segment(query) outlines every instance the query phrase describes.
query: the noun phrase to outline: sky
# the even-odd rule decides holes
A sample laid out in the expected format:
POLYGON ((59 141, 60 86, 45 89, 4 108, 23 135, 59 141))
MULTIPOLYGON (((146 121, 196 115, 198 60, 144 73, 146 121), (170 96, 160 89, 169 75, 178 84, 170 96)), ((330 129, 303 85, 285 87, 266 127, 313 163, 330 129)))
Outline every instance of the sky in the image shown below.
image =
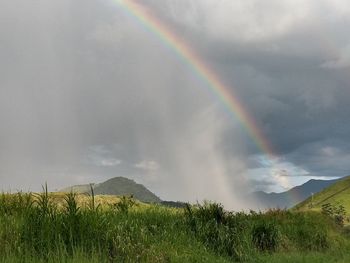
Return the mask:
POLYGON ((161 39, 141 23, 115 0, 0 0, 0 186, 4 191, 27 190, 38 191, 46 181, 52 190, 70 185, 104 181, 115 176, 125 176, 145 185, 163 199, 190 201, 208 199, 217 200, 233 206, 241 203, 240 194, 255 190, 282 191, 313 178, 332 179, 350 174, 350 73, 350 6, 346 0, 235 0, 134 0, 196 52, 237 98, 254 119, 259 130, 272 146, 276 156, 273 160, 257 146, 239 121, 216 96, 209 92, 205 82, 161 39))

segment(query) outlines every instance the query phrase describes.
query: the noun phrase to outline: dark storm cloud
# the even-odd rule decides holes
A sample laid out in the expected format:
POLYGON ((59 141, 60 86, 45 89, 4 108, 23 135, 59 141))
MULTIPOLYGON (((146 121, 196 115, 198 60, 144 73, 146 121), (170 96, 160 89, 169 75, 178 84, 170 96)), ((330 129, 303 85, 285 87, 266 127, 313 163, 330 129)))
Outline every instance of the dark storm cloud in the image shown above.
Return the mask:
MULTIPOLYGON (((346 162, 348 155, 345 149, 350 139, 350 123, 348 119, 350 112, 348 101, 350 95, 349 60, 349 50, 350 40, 346 33, 350 23, 347 8, 341 9, 346 2, 340 1, 333 3, 326 1, 308 3, 287 1, 277 3, 273 1, 264 2, 265 11, 257 10, 261 5, 256 1, 251 1, 247 4, 237 4, 224 1, 226 6, 220 10, 220 4, 215 5, 215 10, 205 10, 198 5, 188 11, 193 13, 193 20, 186 22, 196 31, 202 33, 202 39, 197 45, 227 83, 231 84, 248 109, 255 117, 264 134, 272 143, 277 153, 296 165, 305 169, 314 175, 339 176, 350 173, 350 167, 346 162), (233 8, 246 10, 247 5, 249 10, 248 18, 236 17, 225 21, 225 15, 233 8), (323 153, 324 149, 334 149, 335 153, 331 156, 323 153), (270 11, 277 5, 282 12, 275 12, 271 15, 270 11), (255 20, 258 14, 261 21, 261 25, 255 20), (240 23, 246 26, 235 31, 240 23), (294 6, 291 12, 286 10, 290 5, 294 6), (223 18, 218 20, 215 13, 220 14, 223 18), (281 24, 273 24, 274 20, 281 24)), ((204 1, 203 6, 214 6, 213 1, 204 1)), ((255 147, 250 147, 250 154, 257 154, 255 147)), ((177 19, 180 28, 187 23, 177 19)), ((178 10, 183 10, 180 4, 178 10)), ((170 5, 176 8, 176 4, 170 5)), ((230 141, 229 135, 226 140, 230 141)))

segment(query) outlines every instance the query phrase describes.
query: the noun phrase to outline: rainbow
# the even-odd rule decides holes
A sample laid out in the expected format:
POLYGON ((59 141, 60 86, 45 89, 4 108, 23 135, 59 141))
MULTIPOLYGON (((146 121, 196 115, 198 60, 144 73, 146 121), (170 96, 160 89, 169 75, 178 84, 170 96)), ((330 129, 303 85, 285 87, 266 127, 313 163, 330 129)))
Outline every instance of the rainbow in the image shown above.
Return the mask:
MULTIPOLYGON (((118 4, 128 15, 135 19, 153 34, 161 40, 165 46, 172 50, 194 73, 198 77, 202 80, 210 93, 214 95, 228 111, 234 119, 239 121, 255 144, 261 150, 269 164, 271 176, 282 186, 291 186, 288 177, 275 177, 274 172, 279 159, 268 139, 263 134, 256 122, 249 112, 244 106, 235 93, 233 89, 225 85, 220 79, 218 75, 181 37, 177 35, 165 24, 160 20, 149 10, 134 0, 111 0, 118 4)), ((290 195, 288 198, 292 200, 299 200, 296 196, 290 195)))
POLYGON ((254 119, 240 101, 234 91, 228 87, 221 81, 219 77, 196 53, 181 37, 172 32, 169 27, 152 14, 152 12, 134 0, 113 0, 130 15, 135 18, 145 27, 155 35, 168 47, 175 52, 178 57, 182 59, 202 81, 206 83, 206 86, 210 92, 215 95, 228 110, 231 116, 238 120, 261 151, 273 159, 276 157, 272 146, 259 129, 254 119))

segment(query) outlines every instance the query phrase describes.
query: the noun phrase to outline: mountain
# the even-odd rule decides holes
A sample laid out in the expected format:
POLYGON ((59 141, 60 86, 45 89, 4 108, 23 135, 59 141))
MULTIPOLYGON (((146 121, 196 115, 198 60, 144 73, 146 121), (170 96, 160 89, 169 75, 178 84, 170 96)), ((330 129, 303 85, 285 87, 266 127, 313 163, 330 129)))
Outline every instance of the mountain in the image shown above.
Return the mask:
POLYGON ((328 203, 335 206, 343 205, 346 211, 350 213, 350 176, 348 176, 340 179, 336 182, 328 187, 308 198, 294 207, 297 210, 307 210, 311 209, 316 210, 320 210, 324 204, 328 203))
MULTIPOLYGON (((161 199, 154 194, 141 184, 138 184, 134 181, 130 179, 123 177, 115 177, 104 182, 97 184, 92 184, 93 190, 96 195, 133 195, 137 199, 142 202, 155 203, 160 203, 161 199)), ((71 191, 81 193, 90 193, 90 183, 85 185, 76 185, 62 189, 60 192, 69 192, 71 191)))
POLYGON ((307 182, 299 186, 294 187, 287 191, 279 193, 266 193, 262 191, 254 192, 250 196, 257 204, 258 209, 274 208, 290 208, 301 202, 312 195, 336 183, 340 179, 326 180, 320 180, 312 179, 307 182))

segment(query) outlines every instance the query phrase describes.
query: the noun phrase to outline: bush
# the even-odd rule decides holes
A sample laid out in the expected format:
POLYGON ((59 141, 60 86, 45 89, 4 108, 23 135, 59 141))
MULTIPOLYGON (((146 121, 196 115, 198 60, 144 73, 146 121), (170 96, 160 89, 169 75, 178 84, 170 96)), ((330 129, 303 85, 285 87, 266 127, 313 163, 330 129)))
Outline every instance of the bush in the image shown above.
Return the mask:
POLYGON ((125 213, 127 214, 130 208, 132 208, 135 204, 136 203, 133 197, 134 196, 125 197, 127 196, 122 196, 119 202, 114 205, 116 209, 120 212, 125 213))
POLYGON ((263 251, 267 251, 271 252, 276 251, 279 242, 280 236, 280 232, 276 224, 272 223, 263 222, 253 227, 252 233, 252 239, 255 246, 258 250, 263 251))
POLYGON ((197 204, 198 208, 197 213, 197 217, 198 217, 203 221, 210 222, 208 221, 215 220, 216 224, 221 224, 225 223, 225 219, 226 214, 225 212, 222 204, 206 202, 205 201, 203 205, 201 205, 197 204))
POLYGON ((327 203, 322 205, 322 213, 330 217, 334 220, 336 224, 340 226, 344 226, 344 223, 346 218, 346 214, 345 207, 342 205, 337 206, 329 203, 327 203))
POLYGON ((244 213, 237 213, 237 214, 226 212, 221 204, 205 202, 203 205, 198 204, 192 208, 189 204, 185 208, 185 215, 187 219, 186 221, 190 230, 194 232, 197 238, 199 238, 205 246, 213 250, 218 254, 228 256, 236 260, 245 260, 250 252, 249 239, 249 235, 246 230, 249 229, 249 222, 245 220, 246 217, 244 213))

